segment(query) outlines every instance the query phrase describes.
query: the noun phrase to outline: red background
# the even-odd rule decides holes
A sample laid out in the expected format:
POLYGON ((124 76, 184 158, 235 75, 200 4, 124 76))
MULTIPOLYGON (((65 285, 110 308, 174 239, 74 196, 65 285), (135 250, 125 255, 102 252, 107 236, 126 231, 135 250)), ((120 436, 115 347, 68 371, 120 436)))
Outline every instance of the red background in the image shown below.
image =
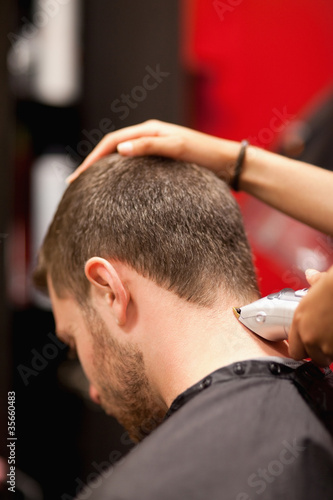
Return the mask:
MULTIPOLYGON (((333 81, 333 2, 325 0, 272 0, 268 2, 256 0, 229 0, 223 1, 183 0, 182 19, 182 53, 183 63, 190 78, 190 104, 189 123, 193 128, 218 136, 236 140, 249 138, 251 142, 264 148, 274 150, 280 134, 333 81)), ((333 263, 332 246, 326 237, 296 222, 242 193, 237 195, 255 255, 262 294, 285 287, 300 288, 307 285, 304 279, 304 268, 317 266, 323 270, 333 263)))

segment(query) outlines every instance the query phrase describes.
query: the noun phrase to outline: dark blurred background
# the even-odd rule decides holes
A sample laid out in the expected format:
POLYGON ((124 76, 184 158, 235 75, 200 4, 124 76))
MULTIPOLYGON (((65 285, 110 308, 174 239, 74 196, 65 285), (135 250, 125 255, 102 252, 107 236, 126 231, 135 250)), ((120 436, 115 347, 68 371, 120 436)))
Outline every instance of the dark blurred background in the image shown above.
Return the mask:
MULTIPOLYGON (((64 180, 107 132, 151 118, 156 118, 188 126, 222 137, 238 140, 248 138, 252 144, 331 169, 333 165, 333 30, 333 4, 324 0, 219 1, 191 0, 121 0, 1 0, 0 7, 0 258, 0 315, 1 327, 0 344, 1 390, 0 425, 2 463, 7 463, 7 391, 16 392, 16 477, 20 498, 69 500, 88 482, 93 482, 81 492, 83 498, 89 498, 90 489, 98 486, 106 467, 124 456, 132 446, 122 428, 89 401, 86 381, 78 364, 67 359, 66 350, 54 337, 54 325, 49 303, 31 288, 30 277, 39 245, 66 184, 64 180)), ((262 294, 288 286, 298 288, 305 286, 304 269, 314 267, 323 270, 333 263, 332 242, 330 238, 306 227, 241 193, 236 195, 241 207, 254 251, 262 294)))

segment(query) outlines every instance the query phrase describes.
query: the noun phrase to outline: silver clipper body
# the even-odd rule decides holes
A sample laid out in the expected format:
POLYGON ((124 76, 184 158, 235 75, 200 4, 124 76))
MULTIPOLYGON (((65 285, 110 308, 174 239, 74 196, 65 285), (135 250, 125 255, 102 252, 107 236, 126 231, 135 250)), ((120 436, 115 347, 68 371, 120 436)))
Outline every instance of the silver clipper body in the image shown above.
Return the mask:
POLYGON ((278 292, 273 293, 254 302, 239 308, 233 308, 234 314, 242 324, 258 335, 269 341, 279 341, 288 339, 288 333, 293 319, 294 313, 302 297, 307 293, 308 289, 296 290, 286 288, 278 292))

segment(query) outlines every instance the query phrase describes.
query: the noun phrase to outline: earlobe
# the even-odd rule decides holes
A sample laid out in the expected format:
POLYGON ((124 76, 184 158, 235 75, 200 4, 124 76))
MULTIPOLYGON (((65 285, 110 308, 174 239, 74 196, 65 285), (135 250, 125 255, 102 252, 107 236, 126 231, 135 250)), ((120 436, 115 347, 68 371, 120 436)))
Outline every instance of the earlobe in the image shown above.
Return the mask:
POLYGON ((115 318, 116 323, 120 326, 124 325, 126 321, 127 306, 128 306, 130 296, 123 283, 118 273, 112 263, 107 260, 100 257, 92 257, 85 263, 85 274, 87 278, 96 289, 100 291, 105 298, 115 318))

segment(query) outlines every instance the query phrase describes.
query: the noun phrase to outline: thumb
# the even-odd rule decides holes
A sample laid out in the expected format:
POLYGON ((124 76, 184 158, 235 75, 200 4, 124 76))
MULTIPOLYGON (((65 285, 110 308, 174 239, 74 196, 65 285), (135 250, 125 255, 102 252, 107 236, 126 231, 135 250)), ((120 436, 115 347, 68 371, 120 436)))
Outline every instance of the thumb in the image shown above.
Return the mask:
POLYGON ((305 271, 305 275, 308 282, 311 285, 315 284, 321 277, 323 273, 319 272, 318 270, 312 269, 308 269, 305 271))

